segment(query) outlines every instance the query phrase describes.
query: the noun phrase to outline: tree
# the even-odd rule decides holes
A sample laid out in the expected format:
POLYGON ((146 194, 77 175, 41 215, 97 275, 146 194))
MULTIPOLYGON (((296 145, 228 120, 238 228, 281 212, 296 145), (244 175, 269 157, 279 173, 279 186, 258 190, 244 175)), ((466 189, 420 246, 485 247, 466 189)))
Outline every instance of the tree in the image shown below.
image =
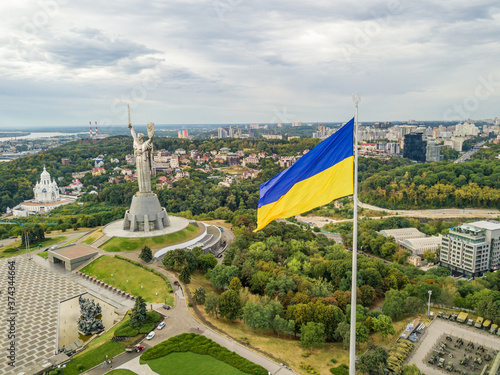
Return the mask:
POLYGON ((232 322, 233 321, 241 316, 242 310, 241 302, 239 294, 235 290, 230 289, 221 294, 219 305, 219 310, 221 317, 224 317, 232 322))
POLYGON ((206 294, 205 303, 205 312, 210 315, 214 315, 215 313, 216 318, 218 318, 219 310, 219 303, 220 297, 216 294, 214 292, 210 292, 206 294))
POLYGON ((229 284, 229 289, 236 290, 234 291, 239 292, 242 287, 242 284, 239 278, 238 277, 234 277, 229 284))
POLYGON ((146 303, 143 297, 141 296, 137 296, 134 306, 131 313, 130 314, 130 323, 129 321, 130 326, 135 328, 138 327, 146 322, 147 318, 146 309, 146 303))
POLYGON ((429 249, 427 250, 425 250, 423 254, 423 258, 429 263, 436 263, 436 253, 429 249))
POLYGON ((311 348, 319 346, 325 342, 325 329, 324 324, 320 323, 309 322, 301 327, 301 345, 304 347, 311 348))
POLYGON ((243 319, 248 327, 250 327, 254 330, 261 329, 268 329, 270 324, 270 318, 268 314, 263 305, 259 302, 249 302, 244 305, 243 311, 243 319))
POLYGON ((151 261, 152 259, 152 251, 148 246, 144 246, 141 251, 141 252, 139 256, 140 259, 147 263, 151 261))
POLYGON ((212 253, 208 253, 203 255, 198 256, 198 269, 205 272, 209 271, 209 270, 214 268, 217 264, 217 260, 213 254, 212 253))
POLYGON ((386 298, 382 307, 383 314, 388 316, 392 318, 393 320, 397 320, 404 316, 406 312, 405 307, 405 301, 403 295, 403 293, 397 290, 391 290, 387 291, 385 295, 386 298))
POLYGON ((491 291, 486 297, 481 299, 477 304, 477 313, 485 318, 490 319, 497 323, 500 322, 500 292, 495 291, 491 291))
POLYGON ((190 283, 190 279, 191 275, 188 265, 185 265, 182 269, 179 275, 179 279, 183 282, 187 284, 188 283, 190 283))
POLYGON ((381 347, 376 347, 375 350, 366 353, 361 356, 358 363, 357 368, 364 374, 384 374, 383 369, 387 363, 388 353, 381 347))
POLYGON ((380 316, 376 318, 372 318, 373 327, 375 331, 380 331, 380 335, 385 339, 389 334, 394 335, 395 333, 394 327, 392 325, 392 319, 388 316, 384 315, 380 315, 380 316))
POLYGON ((235 277, 238 277, 239 271, 236 266, 227 266, 223 264, 219 264, 209 271, 208 275, 212 283, 216 288, 221 289, 229 285, 230 281, 235 277))
POLYGON ((196 304, 198 305, 202 305, 205 303, 206 295, 206 291, 203 287, 199 287, 201 288, 196 289, 193 295, 193 299, 196 304))

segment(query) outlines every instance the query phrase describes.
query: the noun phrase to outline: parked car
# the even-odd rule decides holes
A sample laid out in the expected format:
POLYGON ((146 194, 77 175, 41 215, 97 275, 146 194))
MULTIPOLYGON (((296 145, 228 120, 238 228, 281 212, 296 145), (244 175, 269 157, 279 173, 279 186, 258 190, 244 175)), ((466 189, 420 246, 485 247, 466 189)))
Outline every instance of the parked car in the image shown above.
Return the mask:
POLYGON ((168 305, 163 305, 162 307, 165 309, 169 310, 172 308, 168 305))
POLYGON ((163 321, 156 327, 160 330, 163 329, 165 326, 166 325, 164 321, 163 321))
POLYGON ((154 330, 153 332, 152 330, 146 337, 147 340, 152 340, 150 339, 154 338, 155 334, 154 330))

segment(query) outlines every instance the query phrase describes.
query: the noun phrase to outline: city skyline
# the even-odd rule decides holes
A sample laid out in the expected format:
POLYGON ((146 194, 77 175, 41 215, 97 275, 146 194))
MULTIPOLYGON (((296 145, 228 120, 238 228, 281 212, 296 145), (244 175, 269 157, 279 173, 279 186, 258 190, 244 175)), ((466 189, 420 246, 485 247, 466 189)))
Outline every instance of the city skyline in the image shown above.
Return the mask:
POLYGON ((100 126, 126 124, 126 103, 131 102, 133 124, 144 124, 150 121, 166 124, 208 124, 348 121, 354 113, 350 94, 357 89, 361 94, 360 121, 450 120, 455 121, 489 119, 497 117, 500 82, 500 69, 497 62, 500 52, 498 39, 500 7, 492 1, 482 1, 473 5, 460 1, 453 1, 442 4, 436 1, 413 4, 397 1, 360 1, 355 6, 345 1, 308 3, 299 0, 292 7, 286 2, 205 1, 157 3, 144 7, 143 3, 133 0, 116 5, 62 0, 42 0, 1 4, 2 13, 10 16, 0 26, 4 42, 0 48, 1 121, 0 130, 15 129, 20 126, 83 126, 90 120, 97 120, 100 126))

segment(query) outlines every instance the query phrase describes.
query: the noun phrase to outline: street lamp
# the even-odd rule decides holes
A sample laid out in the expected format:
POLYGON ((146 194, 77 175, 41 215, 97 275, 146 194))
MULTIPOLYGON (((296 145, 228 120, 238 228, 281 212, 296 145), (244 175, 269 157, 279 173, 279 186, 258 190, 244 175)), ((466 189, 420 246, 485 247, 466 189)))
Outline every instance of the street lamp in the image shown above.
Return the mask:
POLYGON ((428 292, 429 296, 428 305, 428 316, 430 319, 430 301, 432 293, 432 290, 429 290, 428 292))

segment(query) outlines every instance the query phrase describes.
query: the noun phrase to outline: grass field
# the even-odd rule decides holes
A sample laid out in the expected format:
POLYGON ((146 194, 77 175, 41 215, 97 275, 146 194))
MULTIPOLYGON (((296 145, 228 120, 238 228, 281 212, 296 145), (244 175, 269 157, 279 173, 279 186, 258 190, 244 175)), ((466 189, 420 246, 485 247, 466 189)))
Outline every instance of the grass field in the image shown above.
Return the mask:
POLYGON ((110 372, 107 373, 107 375, 138 375, 134 372, 126 369, 117 369, 119 370, 114 370, 110 372))
POLYGON ((48 258, 48 251, 42 251, 44 252, 37 253, 37 255, 43 258, 48 258))
POLYGON ((156 248, 163 247, 187 241, 197 236, 201 229, 197 226, 190 224, 186 228, 178 232, 162 236, 147 238, 122 238, 116 237, 112 238, 104 244, 99 247, 102 249, 111 252, 131 251, 143 249, 141 247, 147 246, 151 248, 156 248))
POLYGON ((92 244, 95 241, 104 235, 104 234, 101 227, 101 229, 95 231, 88 235, 82 242, 88 245, 92 244))
POLYGON ((76 375, 93 367, 105 361, 107 357, 111 358, 125 351, 125 346, 117 341, 109 341, 97 347, 88 350, 77 356, 69 362, 68 362, 63 372, 67 375, 76 375), (81 372, 78 368, 79 364, 83 365, 83 369, 81 372))
POLYGON ((247 374, 231 366, 208 355, 202 355, 190 352, 175 352, 163 357, 148 361, 147 363, 153 371, 161 375, 191 375, 195 374, 212 375, 244 375, 247 374))
MULTIPOLYGON (((5 248, 1 248, 0 254, 4 257, 8 257, 20 255, 25 253, 26 251, 25 247, 22 247, 20 238, 5 248), (15 248, 21 247, 19 250, 15 248)), ((48 237, 40 243, 42 244, 41 248, 45 248, 66 240, 68 238, 65 236, 54 237, 50 238, 48 237)), ((36 246, 32 246, 31 249, 32 251, 40 249, 37 242, 36 246)))
POLYGON ((173 305, 174 301, 173 294, 169 292, 171 285, 158 276, 140 267, 123 260, 110 256, 101 256, 93 262, 82 269, 81 272, 94 277, 106 283, 136 296, 141 295, 148 302, 162 303, 166 300, 168 305, 173 305))

